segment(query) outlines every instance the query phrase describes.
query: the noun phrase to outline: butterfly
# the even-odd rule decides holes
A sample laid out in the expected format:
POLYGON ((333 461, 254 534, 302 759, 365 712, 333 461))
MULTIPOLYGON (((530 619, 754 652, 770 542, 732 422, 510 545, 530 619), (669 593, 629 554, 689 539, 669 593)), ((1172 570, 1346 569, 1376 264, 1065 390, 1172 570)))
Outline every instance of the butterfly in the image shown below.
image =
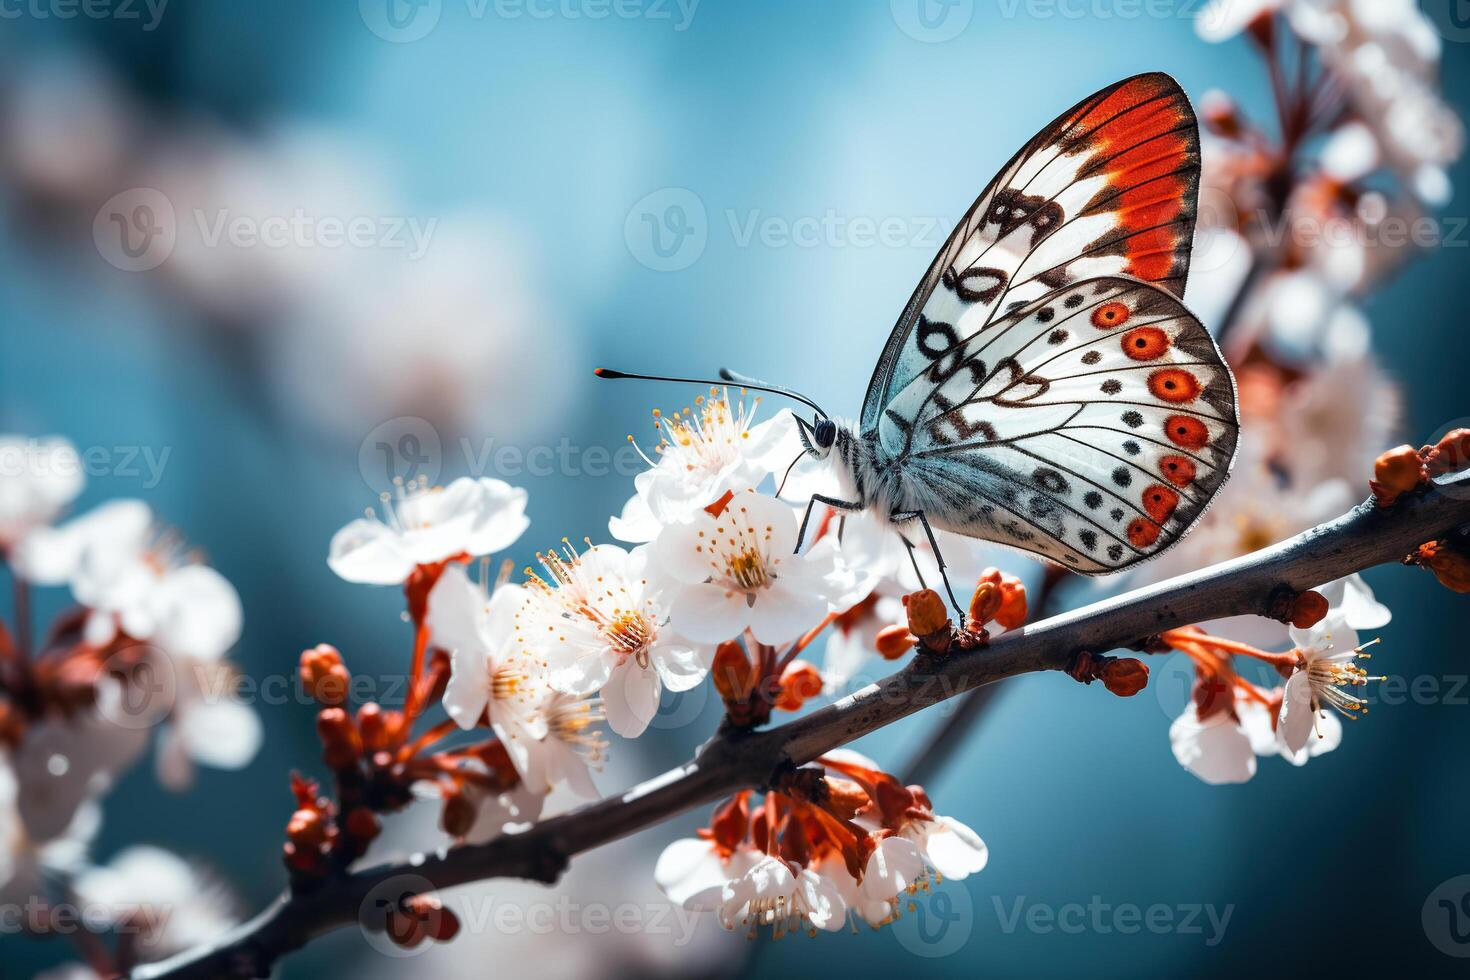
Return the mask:
POLYGON ((1019 548, 1086 576, 1120 571, 1155 556, 1180 539, 1228 477, 1239 432, 1234 377, 1207 330, 1181 303, 1190 261, 1200 174, 1199 131, 1189 100, 1171 76, 1152 72, 1114 83, 1061 114, 1013 157, 972 205, 919 282, 882 349, 856 424, 841 423, 792 390, 721 371, 724 379, 797 398, 815 411, 814 420, 796 419, 806 456, 834 461, 841 492, 809 500, 797 548, 817 503, 843 511, 871 510, 903 529, 918 523, 945 569, 933 528, 1019 548))

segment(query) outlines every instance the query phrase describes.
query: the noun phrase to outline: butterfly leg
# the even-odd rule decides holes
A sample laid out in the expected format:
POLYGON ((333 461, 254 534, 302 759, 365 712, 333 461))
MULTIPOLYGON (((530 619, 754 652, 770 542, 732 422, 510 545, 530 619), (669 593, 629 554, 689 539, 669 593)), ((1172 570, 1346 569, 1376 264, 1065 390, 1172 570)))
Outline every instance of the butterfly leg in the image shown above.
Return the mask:
POLYGON ((803 519, 800 525, 794 553, 799 555, 815 505, 821 503, 845 511, 860 511, 864 509, 864 504, 855 502, 844 501, 819 494, 814 494, 809 500, 803 519))
MULTIPOLYGON (((967 613, 957 600, 945 571, 947 567, 933 531, 924 512, 920 510, 913 511, 894 511, 889 517, 891 524, 898 525, 916 519, 921 523, 935 555, 940 575, 952 606, 960 615, 961 623, 967 613)), ((905 543, 909 550, 911 561, 914 561, 913 545, 904 537, 905 543)), ((915 572, 919 571, 915 560, 915 572)), ((922 574, 919 579, 922 585, 922 574)))

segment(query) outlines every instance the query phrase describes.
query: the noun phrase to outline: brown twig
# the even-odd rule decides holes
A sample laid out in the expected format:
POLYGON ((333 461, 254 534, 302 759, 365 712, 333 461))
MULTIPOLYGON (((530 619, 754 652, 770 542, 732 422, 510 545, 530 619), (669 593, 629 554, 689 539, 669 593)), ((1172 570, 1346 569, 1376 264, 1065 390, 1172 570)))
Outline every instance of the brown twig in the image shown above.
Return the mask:
POLYGON ((725 728, 691 762, 623 793, 543 821, 525 832, 329 879, 309 892, 282 895, 271 907, 212 943, 133 971, 133 980, 265 976, 278 958, 327 932, 358 922, 365 928, 382 927, 374 898, 399 889, 444 888, 502 876, 554 883, 574 855, 647 828, 693 808, 713 803, 742 788, 767 786, 784 771, 940 701, 1002 679, 1033 671, 1068 668, 1079 650, 1100 651, 1130 646, 1161 631, 1223 616, 1266 613, 1272 595, 1284 586, 1298 592, 1376 565, 1397 562, 1417 546, 1470 522, 1470 471, 1381 508, 1365 502, 1343 516, 1263 551, 1134 591, 1009 632, 983 648, 937 656, 922 652, 900 671, 829 706, 776 728, 751 733, 725 728))

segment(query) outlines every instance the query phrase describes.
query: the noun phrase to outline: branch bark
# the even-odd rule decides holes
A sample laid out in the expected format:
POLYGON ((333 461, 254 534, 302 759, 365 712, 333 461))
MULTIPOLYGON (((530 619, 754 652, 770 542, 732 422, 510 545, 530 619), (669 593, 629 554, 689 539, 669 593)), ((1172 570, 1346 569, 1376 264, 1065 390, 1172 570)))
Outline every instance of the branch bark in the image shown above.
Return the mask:
POLYGON ((1339 518, 1268 549, 1096 603, 1007 633, 980 649, 938 657, 921 653, 895 674, 819 710, 778 727, 749 733, 723 728, 690 762, 626 792, 541 821, 523 833, 361 870, 302 894, 284 894, 263 912, 211 944, 132 971, 133 980, 266 976, 275 960, 324 933, 358 922, 373 928, 374 896, 388 894, 397 882, 443 888, 502 876, 554 883, 574 855, 647 828, 695 807, 712 804, 742 788, 768 786, 780 772, 946 699, 1005 678, 1039 670, 1065 670, 1080 650, 1099 652, 1131 645, 1161 631, 1224 616, 1267 613, 1273 598, 1283 590, 1302 591, 1379 564, 1396 562, 1419 545, 1470 522, 1470 472, 1464 472, 1384 509, 1368 501, 1339 518))

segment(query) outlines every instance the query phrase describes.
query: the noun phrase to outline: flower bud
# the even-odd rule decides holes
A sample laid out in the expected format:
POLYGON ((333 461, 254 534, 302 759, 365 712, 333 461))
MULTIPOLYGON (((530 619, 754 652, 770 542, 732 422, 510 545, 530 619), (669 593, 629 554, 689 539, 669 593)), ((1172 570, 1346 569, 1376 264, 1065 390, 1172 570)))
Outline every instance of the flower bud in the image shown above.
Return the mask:
POLYGON ((371 809, 365 806, 358 806, 353 808, 348 812, 344 821, 345 830, 349 836, 358 841, 365 842, 375 839, 381 829, 379 821, 371 809))
POLYGON ((1101 678, 1107 690, 1119 697, 1130 697, 1142 690, 1147 684, 1149 673, 1148 667, 1139 660, 1132 658, 1118 658, 1106 663, 1101 672, 1101 678))
POLYGON ((1422 448, 1420 455, 1424 462, 1429 475, 1438 476, 1464 469, 1470 465, 1470 428, 1458 428, 1443 436, 1435 446, 1422 448))
POLYGON ((1000 610, 1003 600, 1001 588, 997 582, 982 578, 977 585, 968 610, 969 619, 979 626, 991 621, 1000 610))
POLYGON ((918 638, 928 638, 942 631, 948 631, 950 621, 945 603, 933 589, 923 589, 902 598, 907 611, 909 631, 918 638))
POLYGON ((1002 576, 1001 586, 1003 597, 1002 606, 993 619, 1007 630, 1018 628, 1024 624, 1028 614, 1028 604, 1026 591, 1019 579, 1011 576, 1002 576))
POLYGON ((716 688, 727 706, 742 703, 747 699, 754 679, 754 668, 741 645, 733 640, 718 645, 712 666, 712 673, 716 688))
POLYGON ((886 660, 892 661, 900 658, 917 643, 917 640, 907 627, 895 624, 882 628, 877 635, 875 645, 878 653, 886 660))
POLYGON ((358 732, 351 719, 342 708, 323 708, 317 715, 317 728, 324 750, 323 756, 326 763, 334 769, 344 769, 352 767, 360 756, 362 745, 358 732))
POLYGON ((289 871, 296 875, 309 875, 316 874, 323 870, 323 859, 319 851, 300 848, 293 843, 288 841, 282 846, 282 853, 283 859, 289 871))
POLYGON ((1320 622, 1328 613, 1328 600, 1320 593, 1309 589, 1294 597, 1290 613, 1290 623, 1298 629, 1308 629, 1320 622))
POLYGON ((791 662, 782 673, 775 705, 783 711, 797 711, 809 699, 819 695, 823 687, 823 681, 819 670, 809 662, 797 659, 791 662))
POLYGON ((313 698, 325 706, 334 707, 344 704, 351 678, 336 648, 328 644, 320 644, 314 648, 301 652, 299 674, 304 690, 313 698))
POLYGON ((1425 470, 1417 452, 1407 444, 1383 452, 1375 461, 1374 478, 1370 486, 1380 506, 1389 506, 1402 494, 1415 490, 1425 478, 1425 470))
POLYGON ((454 838, 460 838, 466 835, 474 824, 476 817, 476 808, 459 787, 444 790, 440 824, 445 833, 454 838))
POLYGON ((328 841, 330 826, 321 810, 307 808, 295 810, 288 822, 286 830, 288 839, 300 850, 316 851, 323 847, 328 841))
POLYGON ((1431 569, 1441 584, 1458 593, 1470 593, 1470 554, 1449 542, 1441 541, 1432 541, 1420 546, 1416 553, 1417 562, 1431 569))

